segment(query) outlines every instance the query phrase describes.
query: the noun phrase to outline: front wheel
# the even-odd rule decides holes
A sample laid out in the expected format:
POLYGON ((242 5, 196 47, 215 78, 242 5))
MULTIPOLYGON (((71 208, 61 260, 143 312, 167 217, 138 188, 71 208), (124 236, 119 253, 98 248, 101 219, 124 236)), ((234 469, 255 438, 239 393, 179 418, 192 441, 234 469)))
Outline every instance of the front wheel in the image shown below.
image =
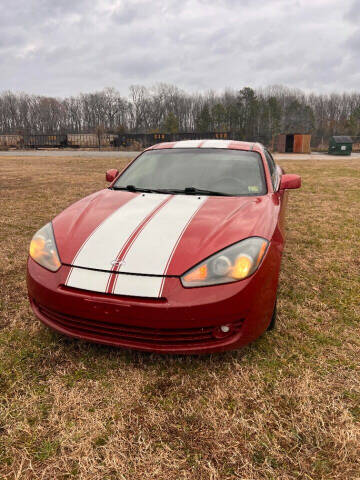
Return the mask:
POLYGON ((276 299, 272 315, 270 323, 267 329, 269 332, 269 330, 273 330, 275 328, 277 313, 277 299, 276 299))

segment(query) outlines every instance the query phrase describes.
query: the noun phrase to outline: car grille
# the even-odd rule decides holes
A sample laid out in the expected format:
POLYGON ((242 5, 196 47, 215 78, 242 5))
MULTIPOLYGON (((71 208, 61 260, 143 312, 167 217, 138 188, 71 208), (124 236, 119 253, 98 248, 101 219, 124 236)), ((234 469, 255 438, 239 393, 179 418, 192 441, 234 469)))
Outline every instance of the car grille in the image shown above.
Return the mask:
POLYGON ((36 303, 39 313, 54 323, 66 330, 71 335, 89 337, 100 340, 105 339, 110 342, 121 344, 122 342, 147 345, 160 346, 198 345, 211 343, 212 344, 222 343, 240 331, 243 320, 233 323, 231 331, 228 335, 218 337, 219 326, 210 326, 197 328, 165 329, 120 324, 112 322, 76 317, 62 313, 57 312, 36 303))

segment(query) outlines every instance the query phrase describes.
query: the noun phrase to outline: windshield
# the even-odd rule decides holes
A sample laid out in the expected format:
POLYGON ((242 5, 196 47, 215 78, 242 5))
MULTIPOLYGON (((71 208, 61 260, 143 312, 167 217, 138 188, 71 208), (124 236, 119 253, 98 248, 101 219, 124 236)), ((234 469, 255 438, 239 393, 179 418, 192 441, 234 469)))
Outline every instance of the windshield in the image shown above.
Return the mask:
POLYGON ((208 190, 210 195, 214 193, 234 196, 239 195, 262 195, 266 193, 266 187, 262 160, 259 153, 239 150, 215 149, 180 149, 149 150, 140 155, 124 172, 115 183, 114 188, 126 188, 130 186, 137 189, 166 190, 174 190, 176 194, 187 189, 186 193, 199 193, 195 190, 208 190))

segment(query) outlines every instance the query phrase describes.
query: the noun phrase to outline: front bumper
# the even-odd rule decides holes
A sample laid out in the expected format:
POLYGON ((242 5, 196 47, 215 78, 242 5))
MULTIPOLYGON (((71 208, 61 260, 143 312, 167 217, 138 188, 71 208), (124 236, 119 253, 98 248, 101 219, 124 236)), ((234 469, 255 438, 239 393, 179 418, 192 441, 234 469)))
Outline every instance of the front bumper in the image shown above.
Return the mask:
POLYGON ((96 293, 67 287, 64 284, 69 271, 69 266, 62 266, 56 274, 48 271, 29 258, 28 263, 27 280, 30 303, 35 314, 44 324, 65 335, 107 345, 163 353, 198 354, 229 350, 242 346, 254 340, 266 329, 269 324, 276 296, 280 259, 280 255, 276 247, 270 247, 259 270, 251 278, 235 283, 208 287, 192 288, 184 288, 178 278, 174 277, 166 279, 162 298, 158 299, 122 296, 96 293), (222 332, 219 327, 223 325, 229 326, 229 332, 222 332))

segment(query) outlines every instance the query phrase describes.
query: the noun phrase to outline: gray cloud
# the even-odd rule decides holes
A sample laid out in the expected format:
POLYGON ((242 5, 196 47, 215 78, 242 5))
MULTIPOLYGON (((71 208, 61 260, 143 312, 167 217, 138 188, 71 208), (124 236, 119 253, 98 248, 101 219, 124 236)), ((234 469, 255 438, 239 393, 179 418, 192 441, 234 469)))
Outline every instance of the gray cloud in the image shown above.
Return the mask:
POLYGON ((358 23, 360 20, 360 11, 359 4, 358 0, 352 0, 348 8, 345 12, 344 18, 350 22, 353 23, 358 23))
POLYGON ((358 27, 360 16, 357 1, 319 0, 213 0, 127 0, 63 0, 57 3, 50 0, 3 0, 0 21, 0 91, 8 89, 50 95, 62 96, 101 89, 106 86, 114 86, 124 94, 132 83, 150 85, 159 82, 169 82, 190 90, 240 88, 245 85, 262 86, 278 83, 315 91, 351 90, 359 88, 359 69, 360 31, 358 27))

